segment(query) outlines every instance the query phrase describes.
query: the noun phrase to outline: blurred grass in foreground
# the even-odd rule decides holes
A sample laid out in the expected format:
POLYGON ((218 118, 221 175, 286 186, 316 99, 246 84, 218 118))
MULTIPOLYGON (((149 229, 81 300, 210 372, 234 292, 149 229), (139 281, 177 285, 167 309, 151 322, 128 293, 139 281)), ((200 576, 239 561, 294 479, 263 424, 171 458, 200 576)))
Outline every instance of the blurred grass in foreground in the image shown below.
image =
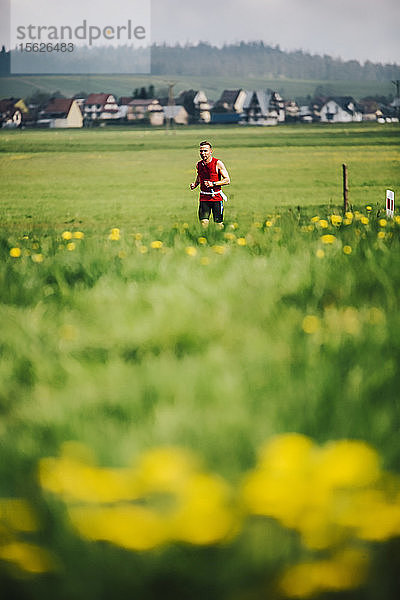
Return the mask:
POLYGON ((5 598, 95 599, 112 597, 241 599, 331 597, 349 600, 398 598, 399 536, 399 351, 400 217, 388 221, 377 207, 360 207, 342 217, 338 211, 308 208, 266 212, 250 223, 227 222, 225 231, 200 230, 197 224, 178 222, 174 226, 137 228, 114 221, 98 232, 72 229, 4 233, 0 240, 0 306, 1 332, 0 395, 2 460, 0 466, 0 565, 5 598))

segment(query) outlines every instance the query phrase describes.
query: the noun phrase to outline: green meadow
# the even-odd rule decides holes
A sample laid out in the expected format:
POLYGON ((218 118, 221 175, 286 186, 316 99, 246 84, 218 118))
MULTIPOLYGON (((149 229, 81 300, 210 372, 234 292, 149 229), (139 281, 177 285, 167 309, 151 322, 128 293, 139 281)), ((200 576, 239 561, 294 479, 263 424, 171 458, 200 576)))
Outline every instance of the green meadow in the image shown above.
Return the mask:
POLYGON ((307 126, 147 129, 0 131, 0 583, 6 600, 194 599, 243 600, 314 598, 349 600, 397 600, 399 595, 400 527, 399 361, 400 216, 385 217, 385 190, 400 188, 399 125, 364 124, 307 126), (197 191, 191 192, 199 141, 209 139, 231 175, 223 230, 201 228, 197 221, 197 191), (342 210, 342 163, 349 167, 349 204, 346 214, 342 210))

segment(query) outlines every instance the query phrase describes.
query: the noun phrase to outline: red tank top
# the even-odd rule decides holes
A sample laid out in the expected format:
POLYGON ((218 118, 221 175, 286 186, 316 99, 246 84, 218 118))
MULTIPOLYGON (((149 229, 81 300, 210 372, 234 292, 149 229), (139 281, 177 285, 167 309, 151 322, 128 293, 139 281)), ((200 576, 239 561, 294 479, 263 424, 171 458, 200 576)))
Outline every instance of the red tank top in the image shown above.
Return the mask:
POLYGON ((219 192, 221 190, 221 186, 215 186, 212 188, 208 188, 204 185, 204 181, 219 181, 219 176, 217 172, 217 166, 218 158, 213 157, 209 163, 205 163, 202 161, 197 162, 197 170, 200 181, 200 201, 219 201, 223 200, 219 192))

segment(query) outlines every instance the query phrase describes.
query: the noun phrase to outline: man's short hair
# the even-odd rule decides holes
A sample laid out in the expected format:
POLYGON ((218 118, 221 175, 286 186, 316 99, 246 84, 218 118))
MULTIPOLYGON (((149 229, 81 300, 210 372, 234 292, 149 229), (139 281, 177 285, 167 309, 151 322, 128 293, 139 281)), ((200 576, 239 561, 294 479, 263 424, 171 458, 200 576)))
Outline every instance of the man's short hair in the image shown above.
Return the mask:
POLYGON ((211 148, 212 148, 212 146, 210 142, 206 141, 202 141, 201 143, 200 141, 200 146, 207 145, 211 148))

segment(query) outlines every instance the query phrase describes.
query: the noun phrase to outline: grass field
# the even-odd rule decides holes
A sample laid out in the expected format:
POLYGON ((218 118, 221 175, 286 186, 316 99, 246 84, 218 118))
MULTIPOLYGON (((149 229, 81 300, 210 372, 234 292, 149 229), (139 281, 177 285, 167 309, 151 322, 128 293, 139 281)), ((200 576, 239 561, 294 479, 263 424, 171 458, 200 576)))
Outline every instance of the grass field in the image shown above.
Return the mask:
POLYGON ((2 131, 0 135, 0 412, 0 580, 5 599, 105 600, 109 598, 251 600, 318 597, 345 600, 397 600, 400 588, 399 360, 400 217, 385 219, 385 188, 400 189, 399 125, 362 124, 350 126, 287 126, 276 128, 184 128, 168 134, 161 130, 2 131), (197 193, 190 191, 199 140, 210 138, 231 174, 224 230, 201 230, 196 219, 197 193), (348 164, 351 210, 341 214, 341 163, 348 164))

